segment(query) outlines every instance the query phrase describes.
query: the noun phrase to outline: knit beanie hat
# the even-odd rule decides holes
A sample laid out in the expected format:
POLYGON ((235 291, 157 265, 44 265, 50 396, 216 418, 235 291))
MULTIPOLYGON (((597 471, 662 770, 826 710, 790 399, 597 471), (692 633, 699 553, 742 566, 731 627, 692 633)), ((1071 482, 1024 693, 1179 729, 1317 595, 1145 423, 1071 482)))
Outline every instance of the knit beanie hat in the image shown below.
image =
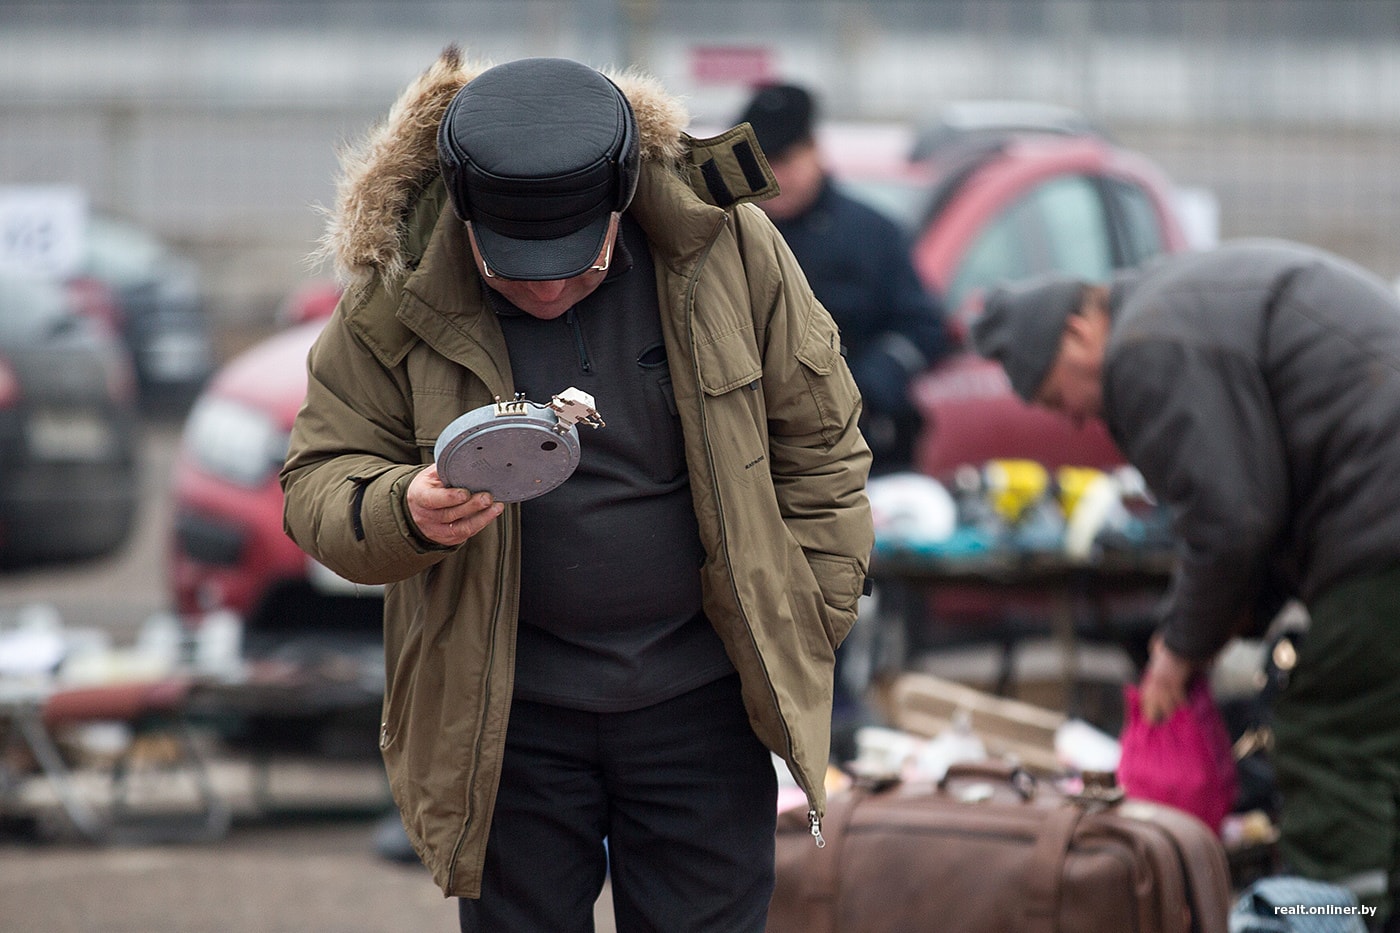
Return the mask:
POLYGON ((739 120, 750 124, 765 156, 775 160, 782 157, 791 147, 812 137, 817 113, 815 98, 806 88, 791 84, 775 84, 765 86, 756 91, 739 120))
POLYGON ((995 288, 987 297, 982 314, 974 321, 971 330, 973 346, 980 355, 999 362, 1003 367, 1016 394, 1029 403, 1034 399, 1058 354, 1062 335, 1068 317, 1081 307, 1085 285, 1078 279, 1055 273, 995 288))

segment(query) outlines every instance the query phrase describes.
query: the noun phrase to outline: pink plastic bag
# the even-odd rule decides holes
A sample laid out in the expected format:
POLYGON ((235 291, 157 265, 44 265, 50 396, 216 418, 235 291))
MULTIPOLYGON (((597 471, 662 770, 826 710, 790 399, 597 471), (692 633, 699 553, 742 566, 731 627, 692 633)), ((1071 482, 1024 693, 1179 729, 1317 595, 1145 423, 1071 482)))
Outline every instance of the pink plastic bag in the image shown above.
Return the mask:
POLYGON ((1138 687, 1134 684, 1124 685, 1126 721, 1120 738, 1121 754, 1117 780, 1127 796, 1168 804, 1195 815, 1217 832, 1233 805, 1237 789, 1237 774, 1229 734, 1204 678, 1196 678, 1189 687, 1187 703, 1176 710, 1166 721, 1153 725, 1141 713, 1138 687))

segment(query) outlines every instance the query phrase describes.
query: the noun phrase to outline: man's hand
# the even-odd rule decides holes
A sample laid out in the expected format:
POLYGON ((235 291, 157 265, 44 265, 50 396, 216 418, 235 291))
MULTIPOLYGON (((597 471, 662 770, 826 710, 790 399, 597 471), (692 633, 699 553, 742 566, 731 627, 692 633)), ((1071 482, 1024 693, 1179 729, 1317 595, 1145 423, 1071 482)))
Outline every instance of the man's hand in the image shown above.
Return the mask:
POLYGON ((417 474, 410 483, 406 495, 406 504, 411 518, 422 535, 429 540, 442 545, 459 545, 480 531, 503 512, 504 504, 493 501, 489 493, 472 494, 469 490, 445 486, 439 478, 436 465, 432 464, 417 474))
POLYGON ((1139 700, 1143 716, 1151 723, 1161 722, 1186 703, 1188 685, 1201 666, 1177 654, 1167 647, 1158 634, 1152 638, 1149 659, 1140 684, 1139 700))

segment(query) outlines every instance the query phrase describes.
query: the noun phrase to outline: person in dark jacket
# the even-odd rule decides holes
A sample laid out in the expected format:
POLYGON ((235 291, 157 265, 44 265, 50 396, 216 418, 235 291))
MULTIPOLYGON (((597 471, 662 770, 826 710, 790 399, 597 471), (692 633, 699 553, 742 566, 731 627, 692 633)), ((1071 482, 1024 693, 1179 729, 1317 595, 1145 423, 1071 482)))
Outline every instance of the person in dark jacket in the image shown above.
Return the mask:
POLYGON ((774 84, 757 89, 739 120, 751 124, 778 182, 781 193, 761 205, 791 248, 817 297, 839 325, 849 364, 865 403, 860 426, 873 451, 872 475, 910 469, 921 419, 908 394, 911 380, 941 356, 947 347, 941 303, 923 287, 912 265, 907 237, 892 219, 841 191, 825 168, 815 136, 817 109, 813 93, 795 84, 774 84))
POLYGON ((1109 289, 1055 276, 997 288, 972 330, 977 351, 1000 362, 1020 397, 1080 420, 1100 417, 1156 495, 1173 510, 1179 556, 1142 681, 1143 712, 1159 721, 1183 703, 1187 687, 1233 635, 1267 621, 1287 597, 1301 600, 1311 616, 1296 666, 1274 709, 1283 859, 1296 874, 1345 885, 1386 915, 1400 851, 1400 545, 1400 299, 1381 279, 1334 255, 1298 244, 1261 240, 1228 243, 1210 251, 1165 258, 1123 275, 1109 289))

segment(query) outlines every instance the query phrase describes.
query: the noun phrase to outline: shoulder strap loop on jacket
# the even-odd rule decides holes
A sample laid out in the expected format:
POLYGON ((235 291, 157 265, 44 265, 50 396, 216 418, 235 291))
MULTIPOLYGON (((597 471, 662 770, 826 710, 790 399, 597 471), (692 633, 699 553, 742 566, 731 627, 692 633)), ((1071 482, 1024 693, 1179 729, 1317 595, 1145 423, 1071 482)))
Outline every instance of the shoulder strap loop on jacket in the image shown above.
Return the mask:
POLYGON ((722 208, 728 208, 740 202, 762 200, 776 195, 780 189, 749 123, 743 123, 717 136, 706 139, 685 138, 690 150, 686 167, 691 188, 706 202, 722 208))

